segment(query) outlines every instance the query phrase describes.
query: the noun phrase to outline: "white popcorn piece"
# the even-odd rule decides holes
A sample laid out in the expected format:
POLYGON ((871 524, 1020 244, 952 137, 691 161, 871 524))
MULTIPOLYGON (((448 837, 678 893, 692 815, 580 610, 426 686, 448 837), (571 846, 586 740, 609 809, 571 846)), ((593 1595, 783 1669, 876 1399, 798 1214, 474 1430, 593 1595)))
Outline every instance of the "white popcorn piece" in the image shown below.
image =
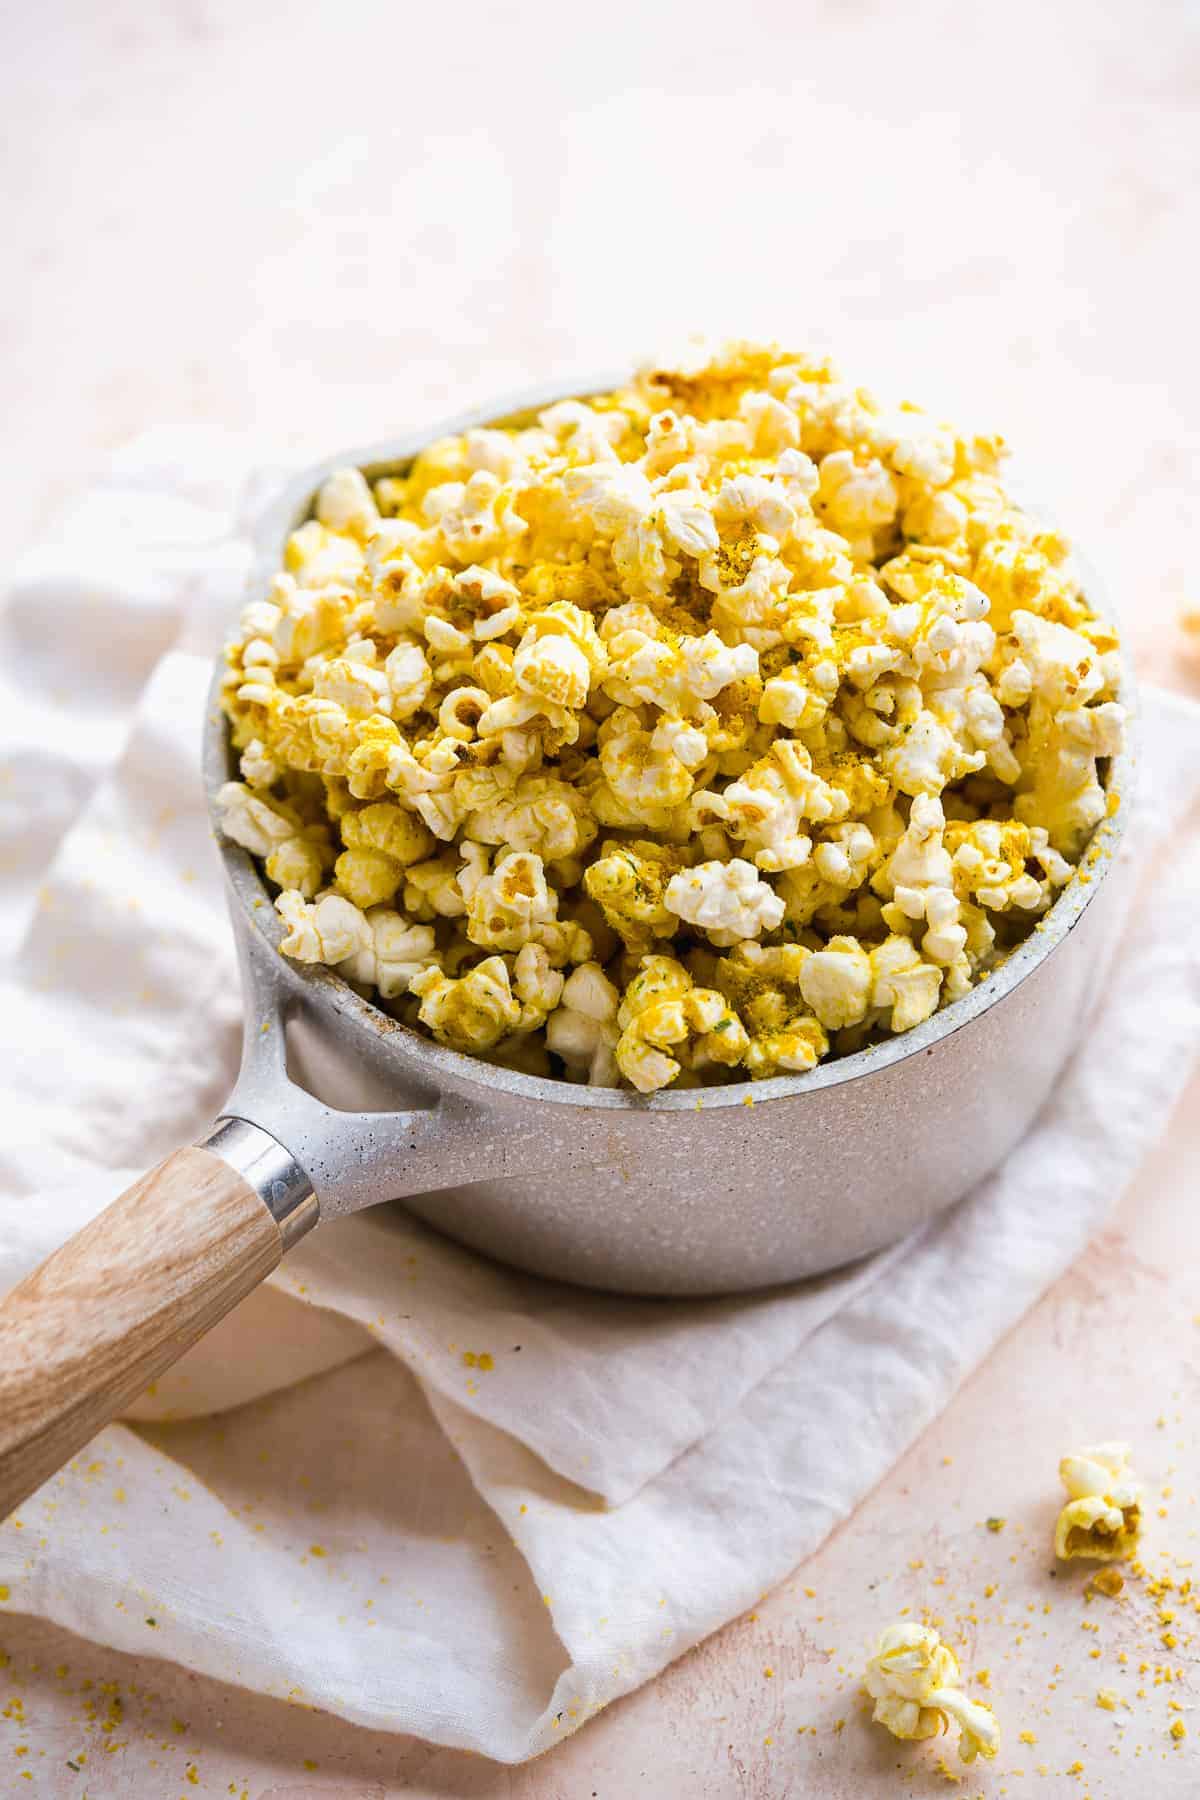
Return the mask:
POLYGON ((240 755, 240 771, 246 784, 255 789, 269 789, 278 781, 281 773, 280 764, 266 750, 261 740, 253 738, 240 755))
POLYGON ((865 1689, 875 1703, 872 1718, 901 1740, 925 1740, 949 1729, 951 1722, 959 1729, 959 1757, 968 1764, 980 1756, 990 1760, 998 1754, 1000 1740, 998 1724, 990 1707, 970 1699, 961 1691, 958 1661, 935 1629, 904 1620, 884 1629, 866 1666, 865 1689))
POLYGON ((407 992, 414 978, 424 970, 439 967, 434 930, 427 925, 417 924, 393 909, 378 906, 367 909, 365 916, 370 932, 370 940, 338 965, 338 971, 348 979, 376 989, 383 998, 394 998, 407 992))
POLYGON ((309 520, 290 534, 285 549, 285 570, 301 588, 320 590, 332 584, 354 584, 364 565, 363 551, 357 540, 349 535, 332 530, 318 520, 309 520))
POLYGON ((847 796, 829 786, 814 770, 810 753, 794 740, 778 739, 768 754, 720 794, 705 793, 696 797, 693 808, 697 816, 716 818, 741 840, 761 870, 776 871, 797 868, 807 861, 812 849, 812 837, 803 830, 803 825, 838 820, 848 812, 847 796))
POLYGON ((493 870, 478 879, 468 897, 466 930, 472 942, 492 949, 518 951, 531 942, 547 942, 547 928, 557 926, 558 894, 547 885, 542 857, 532 852, 511 851, 499 858, 493 870))
POLYGON ((233 841, 264 860, 267 874, 281 886, 299 889, 306 898, 318 892, 325 871, 332 859, 324 827, 305 827, 291 810, 271 801, 242 784, 229 781, 221 787, 216 796, 223 832, 233 841))
POLYGON ((413 641, 399 643, 389 654, 384 663, 384 673, 390 698, 383 709, 400 721, 408 721, 424 707, 433 686, 434 676, 422 645, 413 641))
POLYGON ((359 469, 349 467, 334 471, 323 483, 317 498, 316 513, 318 520, 333 533, 347 533, 363 542, 370 537, 380 523, 378 510, 370 488, 359 469))
POLYGON ((367 640, 348 644, 345 654, 322 663, 314 672, 313 693, 318 698, 334 701, 348 713, 389 712, 391 700, 391 690, 387 671, 376 666, 377 651, 373 642, 367 640))
POLYGON ((883 908, 883 918, 894 930, 903 930, 908 921, 928 924, 920 946, 927 960, 944 965, 955 963, 966 945, 966 929, 959 922, 959 903, 954 886, 954 864, 944 844, 945 818, 941 800, 922 793, 913 800, 907 826, 876 885, 891 892, 891 904, 883 908))
POLYGON ((502 765, 466 769, 455 778, 454 799, 462 811, 462 835, 483 844, 507 846, 515 850, 533 851, 548 861, 576 856, 587 849, 598 833, 584 796, 577 787, 550 773, 519 773, 502 765))
POLYGON ((615 1052, 620 1033, 616 1022, 620 999, 619 989, 606 977, 600 963, 586 962, 573 969, 562 987, 559 1005, 546 1022, 546 1040, 548 1048, 562 1059, 570 1071, 586 1077, 589 1085, 617 1085, 618 1073, 615 1052))
POLYGON ((916 947, 908 937, 893 935, 871 953, 872 984, 871 1005, 889 1015, 886 1022, 892 1031, 900 1033, 913 1028, 932 1015, 937 1007, 943 972, 939 966, 924 961, 916 947))
POLYGON ((946 786, 984 767, 987 759, 982 751, 967 751, 934 712, 925 709, 897 742, 882 753, 879 760, 881 769, 902 793, 912 796, 940 794, 946 786))
POLYGON ((824 1029, 837 1030, 862 1023, 872 1003, 875 980, 871 957, 854 937, 833 937, 824 949, 808 955, 799 972, 799 990, 824 1029))
POLYGON ((709 861, 677 873, 668 884, 664 898, 665 908, 705 933, 712 943, 726 948, 743 939, 755 938, 781 924, 785 903, 760 876, 752 863, 737 857, 727 862, 709 861))
POLYGON ((1059 1464, 1060 1479, 1070 1499, 1057 1518, 1055 1533, 1055 1554, 1063 1559, 1082 1557, 1100 1560, 1119 1560, 1129 1556, 1138 1543, 1141 1526, 1141 1485, 1130 1466, 1128 1444, 1109 1442, 1065 1456, 1059 1464))
POLYGON ((849 450, 832 452, 821 460, 818 500, 828 521, 852 543, 860 542, 893 520, 898 506, 898 491, 895 480, 884 464, 875 457, 862 457, 849 450))
POLYGON ((1107 679, 1103 661, 1088 639, 1058 622, 1047 620, 1022 609, 1012 613, 1013 631, 1033 680, 1025 764, 1015 810, 1023 822, 1045 826, 1053 849, 1077 856, 1088 835, 1107 813, 1107 797, 1097 769, 1098 758, 1115 756, 1123 744, 1125 712, 1117 702, 1100 700, 1107 679))
POLYGON ((286 891, 277 896, 275 906, 288 931, 280 945, 282 953, 298 961, 336 966, 372 951, 372 932, 364 913, 350 901, 339 895, 326 893, 310 904, 298 892, 286 891))

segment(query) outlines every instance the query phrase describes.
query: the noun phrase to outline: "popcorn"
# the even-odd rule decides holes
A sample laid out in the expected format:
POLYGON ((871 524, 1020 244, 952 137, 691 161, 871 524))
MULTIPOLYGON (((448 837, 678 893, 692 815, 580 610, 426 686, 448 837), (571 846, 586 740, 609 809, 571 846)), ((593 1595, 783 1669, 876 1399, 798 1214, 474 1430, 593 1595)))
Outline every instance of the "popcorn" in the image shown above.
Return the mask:
POLYGON ((1106 815, 1107 798, 1096 767, 1098 758, 1113 756, 1121 747, 1125 714, 1118 702, 1100 700, 1108 681, 1101 660, 1087 638, 1065 626, 1020 609, 1012 614, 1013 632, 1032 675, 1033 687, 1021 781, 1014 811, 1023 822, 1045 826, 1052 847, 1069 856, 1078 856, 1089 833, 1106 815))
POLYGON ((316 512, 318 520, 333 533, 347 534, 365 543, 380 523, 379 513, 371 489, 360 471, 354 468, 342 468, 332 473, 323 484, 317 497, 316 512))
POLYGON ((575 857, 587 849, 598 833, 581 790, 558 777, 540 772, 519 774, 502 765, 466 770, 455 778, 454 797, 463 814, 462 836, 490 845, 507 845, 514 849, 534 851, 547 860, 575 857))
POLYGON ((363 986, 375 988, 385 1000, 407 993, 414 978, 424 970, 438 966, 435 933, 426 925, 415 924, 401 913, 378 905, 366 911, 364 916, 370 929, 370 939, 338 966, 341 974, 363 986))
POLYGON ((584 883, 587 894, 598 904, 608 925, 618 934, 630 950, 647 949, 653 937, 672 937, 677 929, 677 917, 665 904, 666 889, 686 860, 682 851, 640 839, 625 843, 607 839, 602 845, 600 857, 585 872, 584 883))
POLYGON ((264 860, 267 875, 282 886, 297 889, 305 898, 316 894, 331 859, 328 830, 323 826, 304 826, 292 809, 270 801, 240 783, 228 782, 216 794, 223 832, 232 840, 264 860))
POLYGON ((426 857, 434 844, 433 835, 417 816, 389 802, 379 802, 344 814, 339 823, 345 849, 335 863, 336 884, 351 900, 365 908, 390 900, 403 882, 406 867, 426 857))
POLYGON ((607 658, 591 617, 569 601, 558 601, 532 615, 514 657, 513 672, 516 688, 557 708, 580 709, 585 705, 593 677, 603 670, 607 658))
POLYGON ((650 705, 685 716, 704 715, 703 706, 732 684, 758 675, 758 655, 750 644, 727 645, 715 631, 680 638, 668 633, 647 607, 622 607, 607 615, 602 634, 608 651, 608 671, 601 684, 607 696, 625 706, 650 705))
POLYGON ((362 911, 342 896, 326 893, 309 905, 296 891, 285 891, 276 898, 276 909, 289 930, 280 944, 283 954, 301 962, 326 964, 335 967, 370 948, 370 930, 362 911))
POLYGON ((522 1005, 522 1015, 518 1029, 528 1031, 544 1024, 548 1016, 558 1005, 565 983, 563 973, 552 965, 549 953, 543 945, 530 941, 516 955, 513 965, 513 987, 522 1005))
POLYGON ((460 859, 457 852, 448 852, 425 862, 411 866, 405 871, 404 894, 404 908, 417 919, 426 920, 437 918, 458 918, 465 915, 466 904, 460 883, 460 859))
POLYGON ((698 928, 717 946, 728 946, 745 939, 751 939, 778 926, 783 918, 784 903, 758 875, 754 865, 738 857, 726 862, 708 861, 674 875, 668 884, 664 898, 665 909, 698 928))
POLYGON ((875 979, 870 955, 853 936, 834 936, 823 950, 808 955, 799 971, 798 984, 800 993, 825 1030, 837 1030, 861 1024, 866 1017, 872 1001, 875 979))
POLYGON ((433 685, 433 672, 422 647, 418 642, 401 642, 386 658, 384 670, 389 692, 389 701, 386 708, 396 720, 407 721, 422 710, 433 685))
POLYGON ((619 708, 602 724, 598 737, 600 767, 605 778, 604 786, 593 791, 593 810, 602 823, 627 826, 642 825, 665 831, 692 791, 695 745, 689 741, 682 746, 669 730, 645 728, 634 708, 619 708))
POLYGON ((1050 870, 1064 879, 1070 868, 1048 848, 1045 831, 1035 832, 1024 826, 992 820, 952 823, 944 833, 956 893, 975 899, 982 907, 1001 912, 1014 908, 1028 911, 1041 908, 1047 902, 1050 870), (1027 862, 1034 857, 1043 862, 1048 880, 1041 881, 1027 869, 1027 862))
POLYGON ((1070 1498, 1058 1516, 1055 1532, 1055 1553, 1062 1559, 1082 1557, 1104 1560, 1122 1560, 1137 1546, 1141 1523, 1141 1486, 1129 1465, 1129 1447, 1121 1443, 1106 1443, 1064 1457, 1059 1464, 1060 1479, 1070 1498))
POLYGON ((377 651, 373 641, 365 640, 348 645, 344 656, 332 658, 316 669, 313 680, 313 693, 318 698, 335 702, 347 712, 368 713, 387 710, 390 700, 390 686, 387 671, 376 667, 377 651))
POLYGON ((467 913, 467 932, 472 942, 489 948, 517 951, 529 943, 541 941, 543 929, 556 923, 558 896, 548 888, 541 857, 531 852, 513 851, 498 859, 494 870, 480 879, 469 898, 467 913))
POLYGON ((921 794, 913 800, 906 829, 875 884, 881 892, 891 891, 891 902, 881 910, 884 921, 894 930, 903 931, 910 921, 927 923, 921 949, 930 961, 941 964, 953 964, 965 948, 967 932, 959 922, 959 902, 953 886, 954 865, 944 845, 945 817, 940 800, 921 794))
POLYGON ((972 1701, 960 1691, 959 1667, 955 1656, 933 1628, 906 1621, 889 1626, 880 1635, 866 1668, 865 1690, 876 1703, 871 1717, 901 1740, 923 1740, 948 1730, 952 1720, 959 1730, 959 1756, 968 1764, 978 1757, 995 1758, 999 1749, 999 1729, 992 1710, 984 1703, 972 1701))
POLYGON ((621 995, 597 962, 586 962, 574 969, 563 985, 560 1004, 546 1022, 546 1041, 548 1048, 560 1057, 570 1072, 586 1077, 589 1085, 617 1085, 618 1073, 615 1052, 620 1033, 616 1022, 621 995))
POLYGON ((894 478, 876 457, 859 455, 847 449, 829 453, 820 463, 819 503, 828 522, 852 544, 869 542, 874 532, 889 524, 895 516, 898 504, 898 489, 894 478))
POLYGON ((748 1046, 746 1030, 719 992, 695 986, 689 973, 677 962, 663 955, 645 956, 628 986, 616 1019, 621 1031, 614 1055, 618 1069, 637 1090, 646 1094, 668 1084, 677 1076, 684 1061, 702 1058, 727 1066, 738 1062, 748 1046))
POLYGON ((802 830, 802 825, 845 817, 849 803, 815 772, 810 752, 795 740, 778 738, 768 754, 719 794, 708 792, 697 796, 692 808, 695 818, 715 818, 746 845, 759 869, 775 871, 795 868, 809 860, 813 839, 802 830))
POLYGON ((317 520, 310 520, 291 533, 285 547, 285 571, 293 576, 301 588, 320 589, 332 583, 353 583, 364 565, 363 553, 355 538, 330 528, 317 520))
POLYGON ((426 967, 410 980, 409 991, 420 999, 418 1017, 438 1042, 471 1055, 491 1050, 521 1023, 522 1003, 513 995, 508 967, 503 958, 493 954, 459 978, 450 978, 435 966, 426 967))
MULTIPOLYGON (((282 571, 275 579, 271 589, 277 615, 271 634, 272 645, 283 665, 299 665, 327 646, 345 640, 350 616, 354 606, 354 589, 335 580, 305 586, 292 574, 282 571)), ((357 563, 352 563, 346 572, 351 583, 357 574, 357 563)), ((290 547, 298 534, 293 534, 290 547)))
POLYGON ((872 979, 871 1006, 887 1015, 886 1023, 893 1032, 904 1032, 921 1023, 936 1010, 944 972, 936 965, 925 961, 908 937, 893 935, 870 954, 872 979))
POLYGON ((923 709, 915 720, 904 728, 904 735, 880 755, 880 769, 900 792, 908 795, 939 794, 947 786, 983 768, 987 759, 985 753, 965 749, 948 726, 942 722, 934 711, 923 709))
POLYGON ((743 942, 717 964, 716 981, 721 992, 731 1001, 750 1035, 741 1060, 753 1079, 785 1072, 802 1073, 812 1068, 829 1047, 819 1020, 810 1012, 802 990, 803 973, 811 954, 806 948, 793 944, 764 947, 752 942, 743 942))
POLYGON ((533 425, 476 429, 430 444, 404 471, 374 481, 353 467, 332 471, 284 549, 282 569, 243 609, 221 690, 241 777, 218 796, 225 827, 278 885, 286 955, 330 965, 449 1045, 526 1072, 654 1089, 806 1071, 827 1054, 911 1028, 970 989, 1027 933, 1070 877, 1111 801, 1105 784, 1124 731, 1117 638, 1090 610, 1064 540, 1016 508, 1004 488, 1000 439, 963 435, 912 406, 884 407, 821 360, 766 346, 735 344, 644 369, 614 394, 552 403, 533 425))
POLYGON ((252 739, 243 751, 240 760, 240 768, 244 781, 251 787, 257 789, 269 789, 278 781, 281 773, 280 765, 266 750, 260 739, 252 739))

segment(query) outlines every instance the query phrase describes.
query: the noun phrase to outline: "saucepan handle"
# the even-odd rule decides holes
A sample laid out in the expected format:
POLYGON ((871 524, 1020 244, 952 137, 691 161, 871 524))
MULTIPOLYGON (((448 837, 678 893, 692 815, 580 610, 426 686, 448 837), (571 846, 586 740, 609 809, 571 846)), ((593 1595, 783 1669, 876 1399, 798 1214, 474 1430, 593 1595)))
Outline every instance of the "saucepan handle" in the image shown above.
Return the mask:
POLYGON ((238 1120, 223 1120, 203 1144, 178 1150, 141 1179, 15 1287, 0 1303, 0 1519, 7 1516, 277 1267, 284 1250, 316 1221, 316 1199, 301 1169, 267 1132, 238 1120))

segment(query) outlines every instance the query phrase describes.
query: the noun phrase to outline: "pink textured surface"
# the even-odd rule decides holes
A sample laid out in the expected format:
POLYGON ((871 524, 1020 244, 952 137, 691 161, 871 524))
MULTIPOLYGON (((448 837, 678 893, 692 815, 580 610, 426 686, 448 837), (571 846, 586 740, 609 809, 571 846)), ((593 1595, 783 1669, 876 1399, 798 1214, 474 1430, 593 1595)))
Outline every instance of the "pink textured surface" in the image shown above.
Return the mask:
MULTIPOLYGON (((5 240, 20 277, 0 294, 0 356, 11 457, 0 499, 5 549, 29 539, 116 442, 158 420, 198 417, 314 455, 562 369, 602 366, 691 328, 766 330, 832 346, 850 367, 1019 443, 1072 529, 1110 576, 1143 672, 1200 692, 1173 619, 1189 588, 1200 437, 1200 367, 1193 351, 1200 19, 1180 7, 910 5, 741 4, 475 7, 421 14, 370 0, 332 12, 311 0, 179 0, 162 8, 53 0, 9 22, 0 89, 8 129, 5 240)), ((20 1618, 0 1623, 0 1792, 109 1798, 238 1794, 264 1800, 688 1796, 690 1800, 862 1800, 946 1791, 935 1747, 901 1747, 864 1723, 856 1682, 871 1635, 904 1605, 941 1615, 970 1672, 987 1667, 1006 1742, 997 1766, 965 1773, 962 1794, 1174 1798, 1200 1789, 1200 1618, 1188 1599, 1165 1627, 1143 1582, 1088 1604, 1082 1574, 1049 1572, 1056 1459, 1078 1437, 1127 1436, 1150 1487, 1149 1564, 1181 1581, 1200 1552, 1200 1221, 1200 1084, 1193 1084, 1165 1142, 1103 1235, 857 1513, 781 1591, 534 1766, 512 1771, 252 1698, 154 1661, 134 1662, 20 1618), (1121 1696, 1115 1714, 1095 1706, 1101 1686, 1121 1696)))

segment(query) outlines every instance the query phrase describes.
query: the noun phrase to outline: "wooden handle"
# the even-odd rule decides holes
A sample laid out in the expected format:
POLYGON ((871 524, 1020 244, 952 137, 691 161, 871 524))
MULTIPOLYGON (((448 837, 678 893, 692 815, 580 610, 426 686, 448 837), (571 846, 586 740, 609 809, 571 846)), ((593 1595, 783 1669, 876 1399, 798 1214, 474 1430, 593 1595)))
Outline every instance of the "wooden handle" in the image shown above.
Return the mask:
POLYGON ((279 1227, 259 1195, 221 1156, 193 1147, 180 1150, 150 1172, 13 1289, 0 1306, 0 1518, 4 1518, 271 1272, 283 1254, 279 1227))

